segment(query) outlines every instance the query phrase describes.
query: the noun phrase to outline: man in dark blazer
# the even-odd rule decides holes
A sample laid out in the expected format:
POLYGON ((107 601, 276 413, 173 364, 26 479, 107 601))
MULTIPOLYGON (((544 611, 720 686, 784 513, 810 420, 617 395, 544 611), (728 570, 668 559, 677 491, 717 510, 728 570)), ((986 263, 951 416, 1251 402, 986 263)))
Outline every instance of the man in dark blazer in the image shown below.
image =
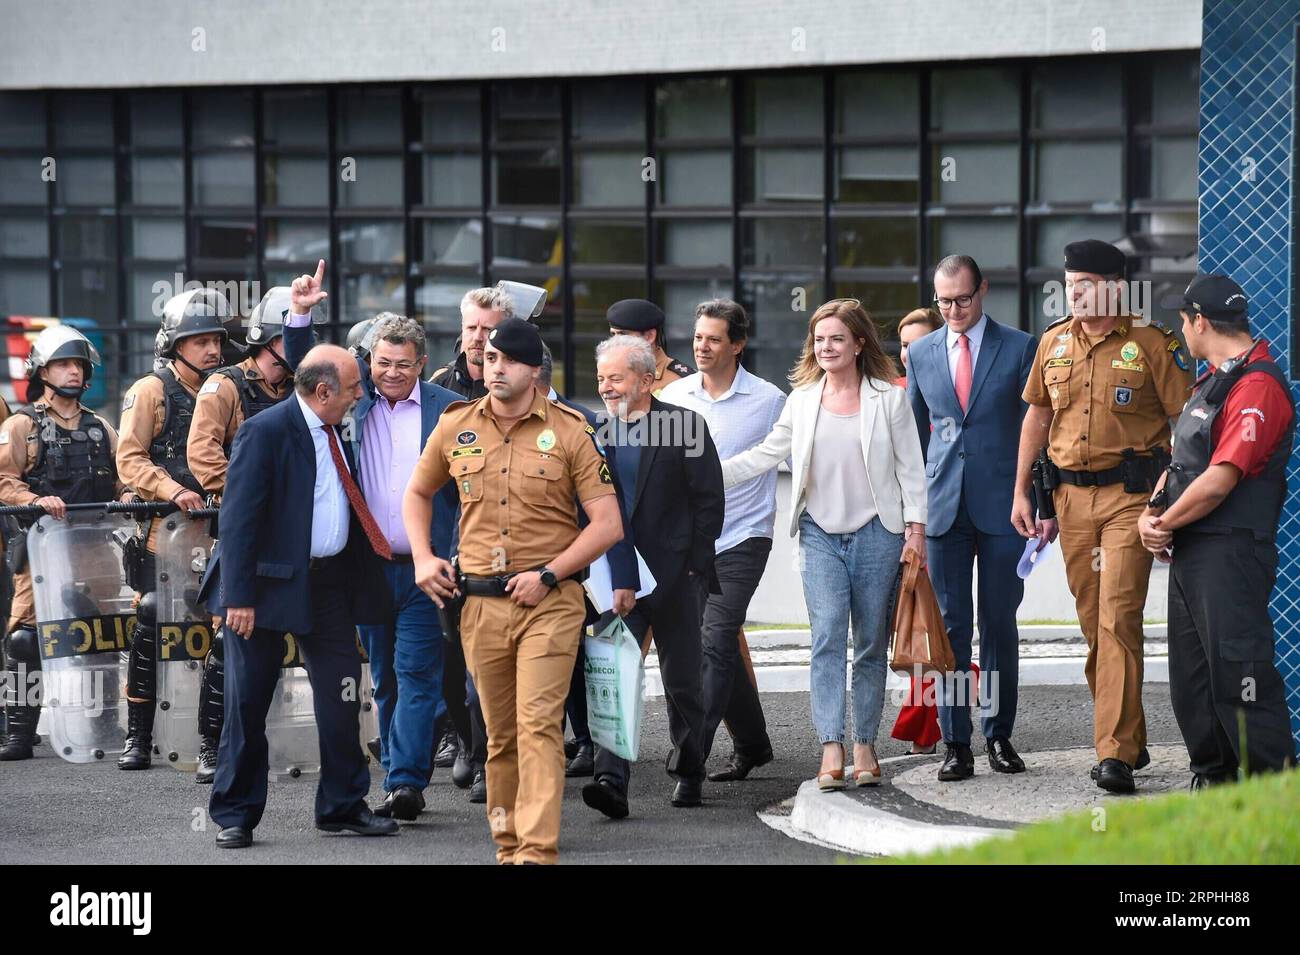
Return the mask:
MULTIPOLYGON (((674 806, 699 806, 704 775, 701 622, 705 592, 720 593, 714 565, 715 543, 723 528, 725 501, 720 460, 702 415, 652 398, 656 355, 644 339, 617 334, 597 347, 597 385, 609 415, 597 430, 604 443, 616 449, 616 468, 626 493, 622 503, 631 524, 637 548, 656 583, 654 591, 638 601, 634 590, 616 589, 614 611, 624 616, 630 630, 643 644, 648 630, 653 632, 666 699, 673 747, 665 769, 677 781, 671 801, 674 806)), ((584 802, 614 819, 626 816, 629 766, 625 760, 597 746, 594 781, 583 788, 584 802)))
POLYGON ((929 570, 962 678, 947 686, 939 680, 939 721, 947 751, 938 776, 941 781, 965 780, 974 774, 970 712, 976 683, 970 677, 974 616, 972 593, 973 565, 978 556, 980 656, 979 693, 986 753, 994 772, 1019 773, 1026 767, 1010 742, 1016 714, 1019 640, 1016 617, 1024 585, 1015 571, 1025 544, 1010 522, 1021 424, 1027 407, 1020 397, 1036 351, 1034 337, 996 322, 982 312, 988 285, 972 257, 952 254, 937 265, 934 278, 935 302, 947 325, 917 340, 909 348, 908 391, 926 458, 929 520, 926 527, 929 570))
POLYGON ((338 346, 322 345, 312 350, 297 368, 295 396, 247 421, 234 440, 220 516, 222 541, 203 590, 219 580, 219 591, 207 601, 209 608, 224 615, 227 629, 225 690, 226 714, 209 812, 221 829, 215 840, 220 848, 246 848, 263 813, 267 796, 268 750, 264 724, 280 673, 284 632, 294 633, 311 681, 321 757, 321 775, 315 796, 316 828, 378 836, 397 832, 396 821, 374 817, 365 801, 371 780, 359 737, 361 672, 355 625, 383 622, 388 597, 378 555, 392 555, 355 482, 356 465, 338 427, 363 391, 353 355, 338 346))
MULTIPOLYGON (((551 400, 577 411, 584 416, 600 451, 610 467, 623 525, 623 538, 606 552, 612 585, 613 590, 629 590, 634 595, 640 587, 633 531, 622 503, 625 492, 618 474, 616 447, 604 447, 595 434, 601 423, 600 416, 584 405, 559 395, 552 386, 553 360, 549 349, 543 342, 543 362, 536 387, 546 390, 551 400)), ((594 772, 594 745, 590 736, 586 701, 584 645, 580 640, 568 697, 565 704, 565 713, 574 735, 572 756, 567 752, 570 743, 566 742, 566 777, 592 776, 594 772)), ((600 615, 588 599, 584 628, 599 622, 600 615)), ((578 523, 580 528, 586 526, 589 520, 579 501, 578 523)))
MULTIPOLYGON (((400 501, 415 464, 443 409, 461 399, 455 393, 419 378, 426 360, 424 330, 419 323, 385 312, 373 321, 363 343, 366 356, 355 358, 364 394, 350 412, 344 430, 358 466, 358 482, 395 554, 383 567, 391 598, 391 614, 382 626, 361 627, 361 636, 369 658, 379 725, 379 759, 385 769, 385 799, 374 812, 407 821, 415 819, 426 805, 423 794, 432 773, 433 747, 445 714, 443 680, 447 662, 437 607, 415 584, 409 541, 401 521, 400 501)), ((313 342, 310 301, 319 293, 311 291, 295 296, 284 326, 286 362, 295 369, 313 342)), ((429 538, 437 554, 449 554, 458 505, 453 485, 436 494, 429 538)), ((452 679, 464 684, 464 673, 451 666, 452 679)), ((459 716, 469 728, 461 693, 459 716)))

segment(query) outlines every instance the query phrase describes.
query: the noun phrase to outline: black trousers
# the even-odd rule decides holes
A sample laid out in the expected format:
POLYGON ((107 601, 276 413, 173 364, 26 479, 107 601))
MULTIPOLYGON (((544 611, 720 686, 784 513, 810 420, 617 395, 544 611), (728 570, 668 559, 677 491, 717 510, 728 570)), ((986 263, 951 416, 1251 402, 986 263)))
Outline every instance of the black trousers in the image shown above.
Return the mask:
POLYGON ((1276 579, 1277 551, 1274 540, 1257 540, 1249 530, 1235 530, 1230 533, 1181 532, 1175 535, 1169 587, 1169 670, 1172 707, 1189 753, 1191 771, 1203 775, 1235 775, 1241 766, 1249 773, 1279 770, 1296 759, 1284 683, 1274 663, 1275 635, 1267 604, 1276 579))
POLYGON ((588 745, 592 743, 589 726, 585 681, 585 654, 584 643, 580 635, 574 669, 571 678, 570 689, 565 704, 565 714, 569 727, 573 733, 574 741, 581 745, 588 745))
POLYGON ((487 756, 487 732, 477 694, 470 695, 467 680, 467 666, 458 633, 456 639, 448 639, 444 641, 442 690, 448 716, 463 745, 469 747, 470 761, 476 769, 484 769, 487 756))
MULTIPOLYGON (((343 693, 344 686, 361 687, 361 666, 355 629, 344 594, 347 586, 347 563, 336 559, 310 572, 311 633, 295 634, 311 684, 321 757, 321 772, 315 799, 316 822, 344 820, 363 804, 370 786, 370 775, 359 737, 360 692, 343 693)), ((225 716, 209 810, 212 819, 223 828, 238 826, 252 830, 260 821, 266 804, 269 763, 265 721, 279 679, 284 647, 281 631, 256 627, 248 640, 227 630, 223 643, 225 655, 225 716)))
POLYGON ((771 538, 753 537, 717 555, 714 563, 723 593, 707 595, 701 628, 702 648, 702 685, 705 714, 702 737, 702 756, 708 759, 719 724, 724 720, 731 734, 735 753, 755 760, 772 747, 757 690, 751 681, 740 652, 738 636, 746 618, 749 604, 763 574, 772 546, 771 538))
MULTIPOLYGON (((690 575, 683 570, 676 580, 658 585, 654 593, 639 601, 624 621, 638 641, 643 643, 648 630, 652 629, 666 700, 672 749, 666 761, 666 770, 672 778, 700 781, 704 776, 702 737, 704 714, 701 672, 700 620, 706 585, 703 577, 690 575)), ((595 749, 595 779, 610 783, 626 794, 631 764, 597 745, 595 749)), ((607 613, 596 625, 598 630, 607 625, 611 617, 607 613)))

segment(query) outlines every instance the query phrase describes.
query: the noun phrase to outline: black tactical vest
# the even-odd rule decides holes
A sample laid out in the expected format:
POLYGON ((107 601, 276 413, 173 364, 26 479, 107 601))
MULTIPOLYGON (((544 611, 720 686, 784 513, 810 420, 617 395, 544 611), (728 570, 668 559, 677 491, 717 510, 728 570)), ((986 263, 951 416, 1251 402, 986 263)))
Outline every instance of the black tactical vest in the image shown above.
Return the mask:
MULTIPOLYGON (((246 370, 238 365, 221 368, 213 373, 226 376, 235 384, 241 403, 242 414, 245 421, 259 413, 272 407, 284 399, 270 395, 252 379, 247 376, 246 370)), ((290 393, 286 389, 285 396, 290 393)))
POLYGON ((87 411, 82 412, 80 427, 74 430, 61 426, 43 409, 21 409, 18 413, 28 417, 35 423, 38 448, 36 462, 24 477, 31 490, 39 496, 56 496, 68 503, 95 503, 111 501, 115 498, 117 474, 107 426, 102 419, 87 411))
POLYGON ((187 441, 195 405, 195 398, 183 386, 170 367, 152 373, 163 383, 165 415, 162 430, 154 438, 148 451, 153 463, 164 468, 172 479, 186 488, 200 494, 204 493, 200 484, 189 469, 187 461, 187 441))
MULTIPOLYGON (((1209 467, 1213 452, 1212 427, 1232 387, 1248 371, 1265 372, 1276 380, 1289 397, 1290 387, 1285 375, 1272 359, 1264 358, 1217 371, 1199 384, 1180 415, 1174 434, 1172 457, 1165 486, 1170 506, 1182 495, 1193 481, 1209 467)), ((1248 529, 1261 539, 1273 539, 1287 491, 1286 466, 1292 451, 1295 425, 1294 412, 1288 430, 1258 476, 1242 478, 1219 506, 1205 516, 1180 530, 1219 532, 1234 529, 1248 529)))

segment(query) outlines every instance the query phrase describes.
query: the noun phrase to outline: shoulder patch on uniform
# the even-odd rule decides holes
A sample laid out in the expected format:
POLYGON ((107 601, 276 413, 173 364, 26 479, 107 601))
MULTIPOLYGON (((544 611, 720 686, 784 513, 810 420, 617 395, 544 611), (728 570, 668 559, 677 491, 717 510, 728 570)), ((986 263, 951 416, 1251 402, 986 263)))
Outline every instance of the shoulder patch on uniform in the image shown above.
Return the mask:
POLYGON ((690 367, 675 359, 670 359, 668 366, 669 369, 682 376, 688 376, 695 373, 690 367))
POLYGON ((1185 351, 1183 350, 1179 341, 1176 338, 1171 344, 1170 350, 1175 363, 1180 370, 1187 371, 1189 368, 1189 363, 1187 359, 1185 351))
POLYGON ((220 388, 221 382, 224 377, 210 376, 203 384, 198 393, 199 395, 210 394, 214 394, 218 392, 220 388))
POLYGON ((612 484, 613 482, 611 473, 607 462, 602 461, 599 470, 599 478, 602 484, 612 484))
POLYGON ((1151 325, 1161 331, 1164 336, 1173 336, 1173 330, 1159 321, 1152 321, 1151 325))
POLYGON ((136 398, 135 392, 129 392, 123 399, 122 406, 123 413, 131 409, 134 405, 136 398))

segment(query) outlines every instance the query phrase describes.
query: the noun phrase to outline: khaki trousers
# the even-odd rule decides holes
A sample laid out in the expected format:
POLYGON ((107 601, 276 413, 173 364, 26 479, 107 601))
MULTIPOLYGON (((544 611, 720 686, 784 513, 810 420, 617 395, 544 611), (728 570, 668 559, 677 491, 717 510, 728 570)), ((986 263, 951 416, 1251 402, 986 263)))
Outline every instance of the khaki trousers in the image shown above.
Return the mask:
POLYGON ((561 722, 585 615, 582 586, 566 579, 533 608, 519 607, 508 597, 467 597, 462 613, 461 632, 466 660, 480 699, 488 737, 486 770, 488 819, 499 862, 519 864, 526 862, 552 864, 557 861, 565 765, 561 722))
POLYGON ((1143 614, 1153 556, 1141 546, 1136 524, 1146 505, 1147 495, 1126 493, 1122 483, 1098 487, 1059 486, 1053 494, 1060 527, 1060 541, 1069 584, 1088 648, 1085 674, 1094 702, 1094 739, 1098 761, 1115 757, 1132 766, 1148 740, 1141 697, 1143 677, 1143 614))

